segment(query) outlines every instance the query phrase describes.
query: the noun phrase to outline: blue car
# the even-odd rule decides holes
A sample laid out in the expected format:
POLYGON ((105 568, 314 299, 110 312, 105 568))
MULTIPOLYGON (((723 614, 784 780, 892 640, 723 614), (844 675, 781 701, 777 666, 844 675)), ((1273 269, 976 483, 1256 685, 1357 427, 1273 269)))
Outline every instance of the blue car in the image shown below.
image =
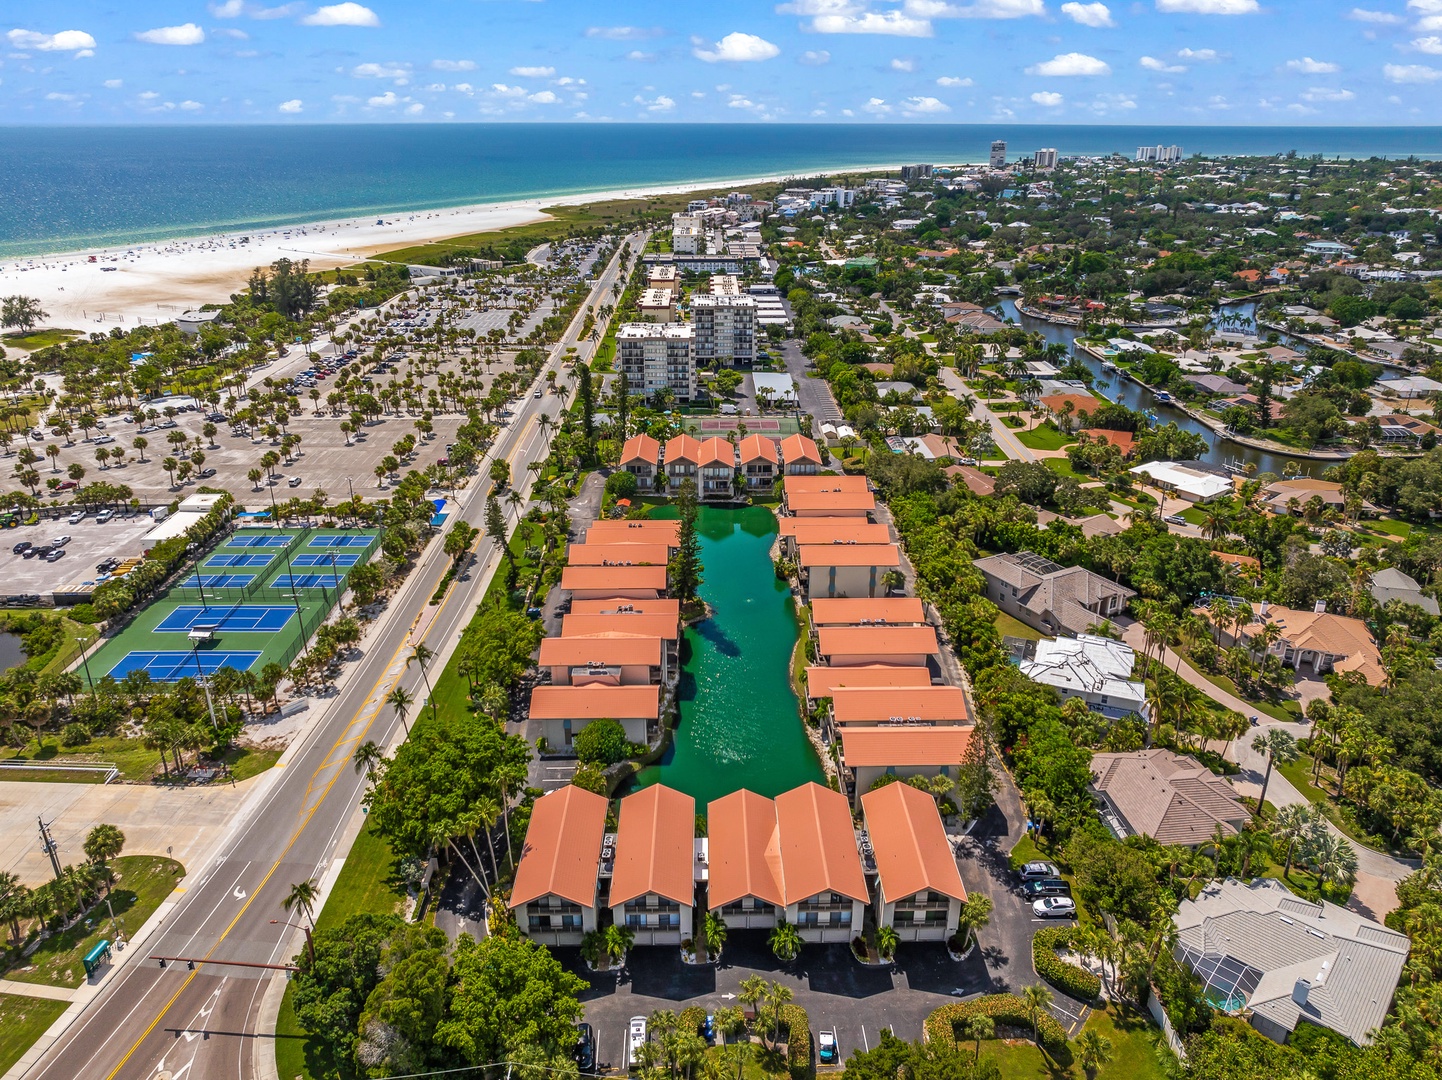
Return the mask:
POLYGON ((714 1013, 707 1013, 700 1029, 700 1033, 708 1044, 713 1044, 715 1040, 714 1013))

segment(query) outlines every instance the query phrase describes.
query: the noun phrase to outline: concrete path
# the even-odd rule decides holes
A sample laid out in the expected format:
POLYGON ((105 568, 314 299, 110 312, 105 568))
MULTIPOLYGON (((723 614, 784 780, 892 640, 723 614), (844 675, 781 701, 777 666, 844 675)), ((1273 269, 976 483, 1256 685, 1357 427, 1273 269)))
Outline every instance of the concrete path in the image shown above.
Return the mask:
POLYGON ((0 994, 29 997, 68 1002, 74 999, 75 989, 4 979, 0 979, 0 994))

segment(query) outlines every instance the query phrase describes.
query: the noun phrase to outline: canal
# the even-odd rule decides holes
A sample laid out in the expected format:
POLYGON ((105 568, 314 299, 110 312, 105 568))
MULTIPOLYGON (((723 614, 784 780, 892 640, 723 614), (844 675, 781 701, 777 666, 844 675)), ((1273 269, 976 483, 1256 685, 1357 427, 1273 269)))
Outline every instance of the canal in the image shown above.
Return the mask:
MULTIPOLYGON (((1151 411, 1162 425, 1175 422, 1179 428, 1204 436, 1210 448, 1203 460, 1219 465, 1228 463, 1255 464, 1258 472, 1269 472, 1281 476, 1288 461, 1296 462, 1302 475, 1318 475, 1336 462, 1293 458, 1259 450, 1222 438, 1175 406, 1157 401, 1152 391, 1120 373, 1102 370, 1101 362, 1086 352, 1074 350, 1074 341, 1079 335, 1074 328, 1025 316, 1018 311, 1013 299, 1005 298, 1000 305, 1003 312, 1026 331, 1038 333, 1048 342, 1063 344, 1088 367, 1096 378, 1096 387, 1102 396, 1136 411, 1151 411)), ((1227 309, 1250 317, 1252 304, 1227 309)))
MULTIPOLYGON (((807 737, 789 678, 790 657, 799 633, 789 590, 775 575, 769 553, 777 531, 776 517, 764 506, 736 510, 701 507, 698 520, 704 570, 701 594, 715 614, 684 631, 679 692, 679 722, 674 741, 660 762, 641 771, 636 786, 664 783, 693 796, 701 813, 708 802, 744 787, 769 798, 811 780, 825 783, 823 770, 807 737)), ((673 506, 656 510, 656 517, 675 517, 673 506)))

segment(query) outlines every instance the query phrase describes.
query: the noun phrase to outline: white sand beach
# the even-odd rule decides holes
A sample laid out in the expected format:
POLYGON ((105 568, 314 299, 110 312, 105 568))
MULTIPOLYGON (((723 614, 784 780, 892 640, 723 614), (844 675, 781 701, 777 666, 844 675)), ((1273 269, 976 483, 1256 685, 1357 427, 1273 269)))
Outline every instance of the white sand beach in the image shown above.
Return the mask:
POLYGON ((172 321, 181 311, 207 303, 223 303, 244 285, 253 269, 283 258, 308 259, 313 270, 345 265, 384 250, 543 220, 542 208, 772 182, 786 177, 772 176, 725 182, 710 181, 483 204, 446 209, 383 214, 302 225, 0 261, 0 295, 20 294, 37 298, 48 315, 45 326, 92 332, 172 321))

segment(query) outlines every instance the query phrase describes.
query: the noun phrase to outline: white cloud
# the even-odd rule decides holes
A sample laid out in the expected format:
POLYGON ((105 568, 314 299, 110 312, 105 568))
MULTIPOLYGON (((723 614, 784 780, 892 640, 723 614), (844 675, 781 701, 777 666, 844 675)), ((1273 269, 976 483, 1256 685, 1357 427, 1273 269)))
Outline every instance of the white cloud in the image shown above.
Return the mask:
POLYGON ((826 50, 811 50, 803 53, 799 58, 799 62, 808 66, 821 66, 827 64, 831 58, 831 54, 826 50))
POLYGON ((1256 13, 1260 10, 1258 0, 1156 0, 1156 7, 1159 12, 1217 15, 1236 15, 1256 13))
POLYGON ((451 89, 456 92, 469 95, 474 93, 474 87, 469 83, 463 82, 452 85, 451 89))
POLYGON ((555 75, 555 67, 543 66, 517 66, 509 69, 509 74, 520 77, 541 78, 555 75))
POLYGON ((741 94, 732 94, 727 103, 727 107, 742 110, 753 111, 764 110, 765 106, 760 105, 741 94))
POLYGON ((418 102, 410 104, 405 110, 405 114, 413 116, 417 116, 423 113, 425 108, 424 104, 418 102))
POLYGON ((105 80, 103 84, 106 89, 119 89, 123 87, 123 79, 115 79, 105 80))
POLYGON ((526 90, 518 86, 511 86, 506 84, 494 83, 491 88, 492 92, 499 96, 509 98, 523 98, 526 94, 526 90))
POLYGON ((904 72, 914 72, 916 68, 916 62, 908 58, 895 58, 890 61, 890 68, 895 71, 904 72))
POLYGON ((635 103, 645 108, 649 112, 656 113, 669 112, 675 108, 675 100, 663 94, 659 94, 653 99, 647 99, 638 94, 634 99, 635 103))
POLYGON ((179 107, 185 111, 200 111, 205 107, 202 103, 192 100, 185 100, 180 103, 179 107))
POLYGON ((813 18, 810 27, 814 32, 826 34, 863 34, 914 37, 931 37, 933 32, 930 20, 923 18, 913 18, 898 9, 886 12, 864 12, 857 14, 822 14, 813 18))
POLYGON ((428 92, 440 93, 446 91, 446 85, 443 83, 432 83, 423 88, 428 92))
POLYGON ((158 92, 152 91, 143 91, 137 95, 140 100, 147 101, 151 101, 159 97, 158 92))
POLYGON ((904 100, 901 104, 903 114, 908 116, 946 113, 950 111, 950 107, 934 96, 915 96, 904 100))
POLYGON ((350 0, 345 2, 321 7, 301 20, 302 24, 313 26, 331 26, 376 27, 380 25, 380 20, 373 10, 350 0))
POLYGON ((1304 100, 1314 102, 1336 102, 1349 101, 1355 99, 1355 93, 1347 89, 1337 89, 1312 87, 1300 95, 1304 100))
POLYGON ((942 76, 935 80, 937 85, 949 88, 956 88, 969 87, 973 85, 973 80, 969 77, 942 76))
POLYGON ((10 43, 15 49, 46 51, 77 52, 93 50, 96 46, 96 41, 89 33, 78 30, 66 30, 50 35, 24 29, 11 29, 7 36, 10 43))
POLYGON ((1060 93, 1045 91, 1034 92, 1030 96, 1030 100, 1036 104, 1050 108, 1060 107, 1064 102, 1064 97, 1060 93))
POLYGON ((576 86, 583 86, 587 85, 586 79, 580 78, 575 78, 568 76, 564 76, 555 80, 555 84, 563 87, 576 86))
POLYGON ((393 107, 400 102, 400 98, 396 95, 394 91, 387 91, 386 93, 368 98, 366 103, 371 107, 393 107))
POLYGON ((1403 17, 1392 13, 1358 8, 1354 8, 1345 16, 1351 20, 1368 23, 1386 25, 1392 25, 1399 24, 1405 21, 1403 17))
POLYGON ((153 44, 171 46, 189 46, 204 43, 205 37, 203 29, 194 23, 188 23, 177 26, 163 27, 136 33, 135 37, 141 41, 153 44))
POLYGON ((537 104, 552 104, 557 103, 560 99, 553 91, 547 90, 543 90, 528 96, 527 100, 537 104))
POLYGON ((1384 77, 1390 82, 1405 84, 1425 84, 1435 82, 1442 78, 1442 70, 1419 64, 1411 65, 1404 65, 1386 64, 1383 68, 1384 77))
POLYGON ((1176 64, 1169 64, 1164 60, 1149 56, 1142 56, 1139 60, 1139 65, 1148 70, 1165 73, 1181 73, 1188 70, 1184 65, 1176 64))
POLYGON ((469 71, 475 70, 477 65, 474 61, 465 59, 459 60, 436 59, 431 62, 431 69, 450 72, 469 71))
POLYGON ((958 18, 1009 19, 1045 15, 1044 0, 975 0, 967 4, 956 4, 940 0, 904 0, 903 9, 909 14, 927 18, 958 18))
POLYGON ((404 63, 392 62, 384 63, 367 62, 358 65, 351 70, 351 76, 362 78, 394 79, 398 84, 404 84, 410 77, 410 66, 404 63))
POLYGON ((625 60, 635 62, 649 62, 653 61, 657 58, 657 54, 653 53, 649 53, 641 50, 632 50, 626 54, 625 60))
POLYGON ((712 49, 704 49, 698 46, 693 49, 693 56, 705 62, 754 62, 767 60, 779 55, 780 50, 778 46, 756 35, 740 32, 732 32, 713 44, 712 49))
POLYGON ((591 26, 585 32, 585 37, 609 40, 624 40, 628 41, 643 40, 661 35, 663 31, 658 28, 646 28, 631 26, 613 26, 609 27, 591 26))
POLYGON ((1041 62, 1026 69, 1026 74, 1052 77, 1089 76, 1110 75, 1111 68, 1104 61, 1079 52, 1059 54, 1051 60, 1041 62))
POLYGON ((1416 51, 1432 55, 1442 55, 1442 37, 1433 36, 1415 38, 1411 43, 1411 48, 1416 51))
POLYGON ((249 35, 242 30, 233 27, 213 28, 212 33, 220 36, 237 40, 249 40, 249 35))
POLYGON ((68 103, 73 103, 81 100, 79 96, 71 93, 55 92, 50 92, 45 95, 45 100, 68 103))
POLYGON ((882 99, 873 96, 862 108, 863 111, 876 115, 885 115, 892 112, 892 107, 882 99))
POLYGON ((1333 62, 1318 61, 1310 57, 1304 57, 1300 59, 1289 60, 1284 64, 1285 69, 1291 72, 1314 75, 1319 74, 1334 74, 1341 70, 1340 65, 1333 62))
POLYGON ((300 99, 292 99, 281 103, 278 107, 278 111, 288 114, 297 114, 303 111, 303 101, 300 99))
POLYGON ((1219 55, 1216 50, 1208 48, 1199 49, 1181 48, 1177 54, 1179 58, 1201 62, 1211 62, 1219 59, 1219 55))
POLYGON ((1101 2, 1081 3, 1072 0, 1061 5, 1061 11, 1076 23, 1095 28, 1111 27, 1116 25, 1107 6, 1101 2))
POLYGON ((210 13, 217 18, 237 18, 244 12, 244 0, 224 0, 224 3, 214 3, 209 6, 210 13))

